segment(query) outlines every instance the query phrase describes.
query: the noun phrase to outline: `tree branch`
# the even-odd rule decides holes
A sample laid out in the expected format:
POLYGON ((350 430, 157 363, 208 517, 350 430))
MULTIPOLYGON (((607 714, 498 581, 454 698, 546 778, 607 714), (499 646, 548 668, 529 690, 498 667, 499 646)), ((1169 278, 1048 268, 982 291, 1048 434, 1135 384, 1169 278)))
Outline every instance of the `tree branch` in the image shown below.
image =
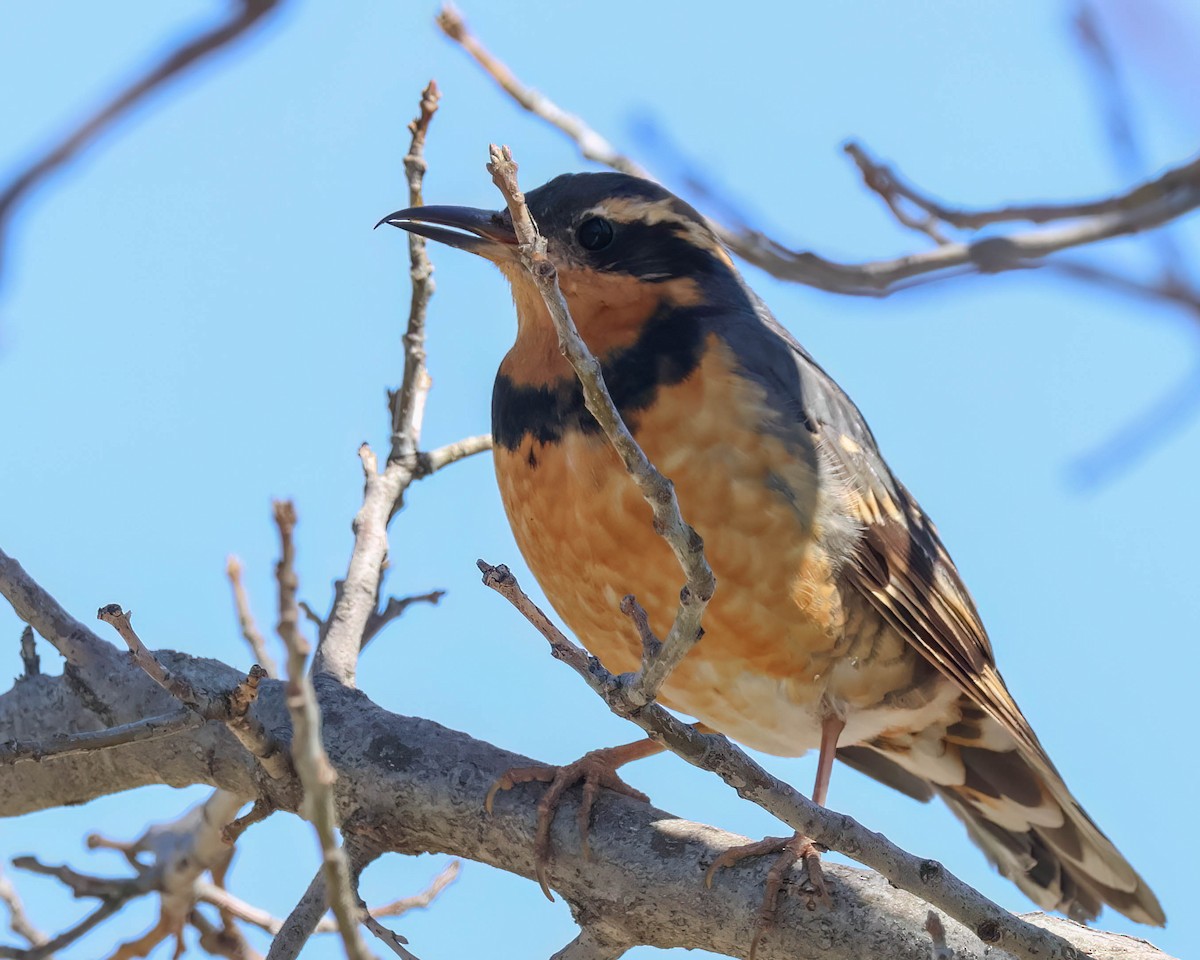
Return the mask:
POLYGON ((237 0, 229 17, 211 29, 196 36, 177 48, 129 86, 18 175, 0 195, 0 267, 1 271, 8 222, 19 203, 49 175, 64 166, 90 146, 118 120, 151 95, 161 90, 173 79, 214 53, 229 45, 279 5, 279 0, 237 0))
MULTIPOLYGON (((989 237, 969 242, 944 242, 934 249, 893 259, 851 264, 835 262, 808 251, 796 250, 758 231, 732 228, 709 220, 716 234, 733 252, 779 279, 845 295, 878 297, 926 281, 973 273, 992 273, 1035 266, 1037 261, 1056 252, 1154 228, 1178 218, 1200 206, 1200 158, 1170 169, 1156 178, 1129 191, 1093 201, 1008 207, 995 211, 966 212, 939 207, 945 221, 996 223, 1015 219, 1045 222, 1074 219, 1069 225, 989 237)), ((584 122, 521 83, 504 63, 488 53, 453 7, 444 7, 437 19, 443 32, 460 45, 518 104, 561 131, 575 143, 584 157, 622 172, 653 179, 646 170, 618 152, 584 122)))
POLYGON ((263 669, 267 677, 275 680, 279 677, 277 665, 267 649, 265 640, 255 621, 242 579, 242 564, 238 557, 230 555, 227 560, 226 572, 230 583, 235 605, 235 610, 241 632, 252 652, 256 661, 263 669))
MULTIPOLYGON (((354 811, 353 830, 381 849, 407 854, 441 852, 476 860, 528 878, 535 876, 536 811, 519 789, 497 799, 493 817, 479 815, 489 788, 507 769, 536 762, 425 720, 389 714, 360 693, 330 682, 321 684, 325 743, 338 775, 334 788, 339 810, 354 811)), ((579 796, 571 792, 564 803, 553 836, 555 857, 548 867, 548 881, 588 923, 612 930, 612 939, 656 946, 704 949, 742 957, 761 898, 761 872, 752 868, 727 870, 711 891, 701 883, 707 864, 744 838, 680 819, 648 805, 605 792, 598 798, 590 838, 593 859, 584 860, 574 825, 579 796)), ((283 811, 298 811, 302 799, 292 780, 258 782, 248 758, 221 726, 206 725, 173 737, 124 746, 120 765, 99 750, 25 766, 21 777, 0 778, 0 817, 73 803, 151 783, 206 783, 249 796, 258 789, 283 811)), ((872 872, 827 863, 824 868, 837 909, 810 913, 798 897, 783 898, 779 926, 758 947, 761 960, 809 955, 813 943, 829 944, 826 960, 859 960, 864 943, 877 944, 896 960, 928 960, 927 905, 872 872)), ((43 676, 0 695, 0 738, 7 739, 28 724, 68 730, 91 721, 87 706, 70 694, 71 680, 43 676)), ((196 687, 220 690, 237 684, 240 673, 216 661, 160 651, 158 656, 196 687)), ((128 692, 118 707, 133 713, 164 702, 165 695, 128 661, 119 661, 113 679, 128 692)), ((952 919, 945 919, 946 941, 960 960, 1007 960, 1004 949, 984 948, 972 931, 952 919)), ((282 683, 263 681, 257 708, 270 729, 287 726, 282 683)), ((1115 960, 1126 939, 1113 937, 1114 949, 1092 953, 1098 958, 1115 960)), ((1141 956, 1161 960, 1162 955, 1146 947, 1141 956)), ((716 739, 697 738, 703 750, 716 739)), ((314 926, 325 908, 318 906, 314 926)))
POLYGON ((642 704, 630 698, 626 685, 606 671, 598 660, 570 641, 526 595, 508 569, 479 561, 485 584, 509 600, 551 644, 552 654, 579 674, 618 716, 633 721, 655 740, 695 766, 717 774, 744 799, 751 800, 801 834, 874 869, 895 886, 921 898, 974 931, 983 944, 998 947, 1025 960, 1072 960, 1076 954, 1066 941, 1009 913, 952 874, 937 862, 909 854, 881 835, 868 830, 850 817, 819 806, 787 784, 772 776, 726 737, 698 732, 655 703, 642 704))
POLYGON ((654 528, 673 551, 685 578, 677 613, 665 639, 650 658, 644 655, 639 673, 631 679, 628 694, 631 702, 643 705, 652 701, 670 673, 702 637, 701 618, 716 588, 716 579, 705 557, 702 538, 682 517, 673 484, 650 462, 622 419, 602 377, 601 367, 579 334, 559 287, 555 266, 545 253, 545 241, 538 233, 516 179, 517 167, 508 148, 491 147, 488 168, 510 211, 522 259, 547 308, 557 333, 559 349, 571 364, 581 384, 587 409, 594 416, 653 513, 654 528))
POLYGON ((27 624, 22 631, 20 639, 20 652, 23 668, 23 676, 28 677, 40 675, 40 658, 37 653, 34 632, 31 626, 27 624))
POLYGON ((201 715, 185 707, 181 707, 172 713, 154 716, 98 731, 88 731, 71 734, 57 734, 41 740, 14 740, 0 743, 0 765, 19 763, 23 761, 42 761, 53 757, 109 748, 115 746, 166 737, 190 730, 205 722, 201 715))
MULTIPOLYGON (((400 389, 389 392, 392 438, 389 460, 381 474, 374 452, 364 443, 358 452, 363 465, 365 487, 363 503, 352 524, 355 540, 348 569, 324 626, 312 667, 314 673, 328 673, 344 684, 353 686, 367 625, 376 610, 388 548, 387 528, 391 518, 402 506, 404 493, 419 473, 419 444, 427 395, 432 383, 425 365, 424 334, 427 305, 433 292, 432 269, 423 238, 410 234, 409 241, 412 296, 404 339, 405 365, 400 389)), ((408 154, 404 158, 410 206, 422 203, 421 188, 425 167, 424 142, 440 95, 432 80, 421 95, 419 116, 408 126, 412 136, 408 154)))
POLYGON ((250 711, 258 695, 259 684, 265 675, 263 668, 255 663, 244 679, 225 696, 214 696, 193 686, 170 671, 143 643, 131 625, 131 614, 122 610, 120 604, 109 604, 99 609, 97 618, 112 625, 128 646, 134 662, 156 683, 202 719, 223 722, 250 753, 258 759, 268 774, 276 779, 288 776, 290 772, 285 756, 277 741, 250 711))
POLYGON ((32 922, 25 910, 24 905, 14 885, 1 866, 0 868, 0 902, 3 902, 9 913, 9 929, 18 936, 24 939, 32 946, 36 947, 46 942, 47 938, 32 922))
POLYGON ((295 510, 290 502, 276 502, 275 517, 281 541, 281 558, 277 566, 280 612, 278 631, 287 648, 286 700, 293 726, 292 759, 304 789, 303 814, 315 827, 323 857, 324 891, 338 921, 339 931, 350 960, 371 960, 358 928, 356 902, 346 855, 337 837, 338 819, 332 787, 337 777, 321 741, 321 713, 312 681, 306 670, 310 647, 298 629, 299 612, 296 603, 297 578, 294 569, 294 549, 292 536, 296 520, 295 510))

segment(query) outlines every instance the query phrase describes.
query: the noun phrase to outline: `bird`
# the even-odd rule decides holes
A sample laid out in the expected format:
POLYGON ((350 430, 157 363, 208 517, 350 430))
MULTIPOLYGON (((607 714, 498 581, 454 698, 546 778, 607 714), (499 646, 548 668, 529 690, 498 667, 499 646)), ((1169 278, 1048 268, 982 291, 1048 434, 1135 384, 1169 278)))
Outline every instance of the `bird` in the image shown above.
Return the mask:
MULTIPOLYGON (((648 457, 674 484, 682 513, 700 535, 718 585, 704 616, 704 635, 662 686, 659 702, 757 751, 788 757, 820 751, 813 800, 824 805, 834 758, 921 801, 940 795, 990 861, 1040 907, 1091 921, 1106 904, 1140 924, 1163 925, 1166 917, 1154 893, 1075 799, 1009 692, 979 613, 934 525, 887 464, 860 410, 748 286, 705 217, 658 183, 619 173, 562 174, 525 195, 578 331, 598 361, 617 410, 648 457)), ((515 342, 498 366, 491 406, 494 466, 499 490, 517 545, 551 605, 584 645, 614 674, 637 671, 643 647, 619 601, 634 593, 657 636, 665 636, 677 609, 681 574, 668 546, 653 529, 650 510, 585 404, 579 380, 561 352, 547 307, 522 261, 509 211, 432 205, 398 210, 380 221, 494 262, 511 285, 517 323, 515 342)), ((643 742, 588 755, 604 769, 593 781, 622 788, 614 766, 654 751, 643 742)), ((555 777, 541 768, 514 771, 494 789, 555 777)), ((791 859, 812 852, 792 844, 791 859)))

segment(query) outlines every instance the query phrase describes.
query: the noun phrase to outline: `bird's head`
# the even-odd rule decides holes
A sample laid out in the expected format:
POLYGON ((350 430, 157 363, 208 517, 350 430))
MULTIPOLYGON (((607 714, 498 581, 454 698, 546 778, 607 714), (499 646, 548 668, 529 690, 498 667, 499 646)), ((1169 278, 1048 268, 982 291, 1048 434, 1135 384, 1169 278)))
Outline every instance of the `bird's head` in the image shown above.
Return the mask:
MULTIPOLYGON (((593 351, 602 354, 627 345, 651 317, 665 308, 697 306, 712 301, 717 288, 737 279, 732 261, 701 215, 685 202, 651 181, 616 173, 564 174, 525 194, 529 210, 547 244, 547 254, 557 269, 560 286, 582 335, 593 351)), ((451 206, 423 206, 394 212, 380 221, 482 256, 497 264, 513 286, 522 336, 551 331, 548 314, 532 281, 519 260, 511 218, 508 212, 451 206)))

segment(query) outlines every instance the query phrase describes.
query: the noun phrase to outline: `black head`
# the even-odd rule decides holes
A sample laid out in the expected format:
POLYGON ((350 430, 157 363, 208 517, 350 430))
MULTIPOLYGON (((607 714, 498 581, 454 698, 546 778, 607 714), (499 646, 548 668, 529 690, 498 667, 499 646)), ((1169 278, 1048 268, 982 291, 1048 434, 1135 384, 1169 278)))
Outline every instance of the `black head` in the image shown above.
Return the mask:
MULTIPOLYGON (((695 209, 656 183, 619 173, 564 174, 525 194, 529 209, 548 245, 548 254, 559 268, 629 276, 643 282, 656 283, 679 278, 702 279, 705 275, 729 273, 733 264, 703 218, 695 209)), ((500 263, 515 259, 515 239, 508 211, 497 212, 460 207, 427 206, 398 211, 380 221, 470 251, 500 263)))

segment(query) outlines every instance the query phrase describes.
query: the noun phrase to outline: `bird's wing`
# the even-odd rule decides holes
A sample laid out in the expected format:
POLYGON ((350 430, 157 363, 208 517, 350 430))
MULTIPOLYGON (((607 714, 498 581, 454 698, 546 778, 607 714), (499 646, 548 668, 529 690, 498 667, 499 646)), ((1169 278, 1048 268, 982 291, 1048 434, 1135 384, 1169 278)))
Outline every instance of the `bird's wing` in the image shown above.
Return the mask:
POLYGON ((777 405, 804 426, 847 484, 846 504, 861 533, 842 573, 847 585, 860 592, 873 608, 929 661, 1002 726, 1038 766, 1052 772, 1054 768, 996 669, 992 648, 975 606, 932 522, 888 468, 865 421, 853 402, 756 297, 757 315, 725 333, 750 375, 763 384, 777 405))
POLYGON ((931 521, 887 466, 866 423, 850 399, 764 307, 754 322, 729 331, 728 340, 741 357, 745 372, 766 388, 773 407, 795 424, 796 443, 814 445, 844 487, 841 502, 856 530, 840 572, 842 587, 856 591, 888 623, 964 694, 987 719, 958 725, 951 745, 980 778, 997 780, 995 803, 957 785, 936 786, 963 818, 987 854, 1036 899, 1043 894, 1093 916, 1102 899, 1140 922, 1164 923, 1162 909, 1147 886, 1075 800, 1006 687, 996 667, 990 642, 969 594, 931 521), (1023 846, 1035 842, 1045 863, 1060 864, 1068 877, 1053 884, 1029 872, 1029 864, 1042 862, 1031 853, 1019 862, 1023 846), (1021 759, 1017 764, 1002 758, 1013 749, 1021 759), (1021 821, 1019 830, 1003 815, 1008 811, 1021 821), (989 734, 989 722, 998 725, 1004 733, 989 734), (1050 818, 1039 826, 1038 816, 1050 818))

